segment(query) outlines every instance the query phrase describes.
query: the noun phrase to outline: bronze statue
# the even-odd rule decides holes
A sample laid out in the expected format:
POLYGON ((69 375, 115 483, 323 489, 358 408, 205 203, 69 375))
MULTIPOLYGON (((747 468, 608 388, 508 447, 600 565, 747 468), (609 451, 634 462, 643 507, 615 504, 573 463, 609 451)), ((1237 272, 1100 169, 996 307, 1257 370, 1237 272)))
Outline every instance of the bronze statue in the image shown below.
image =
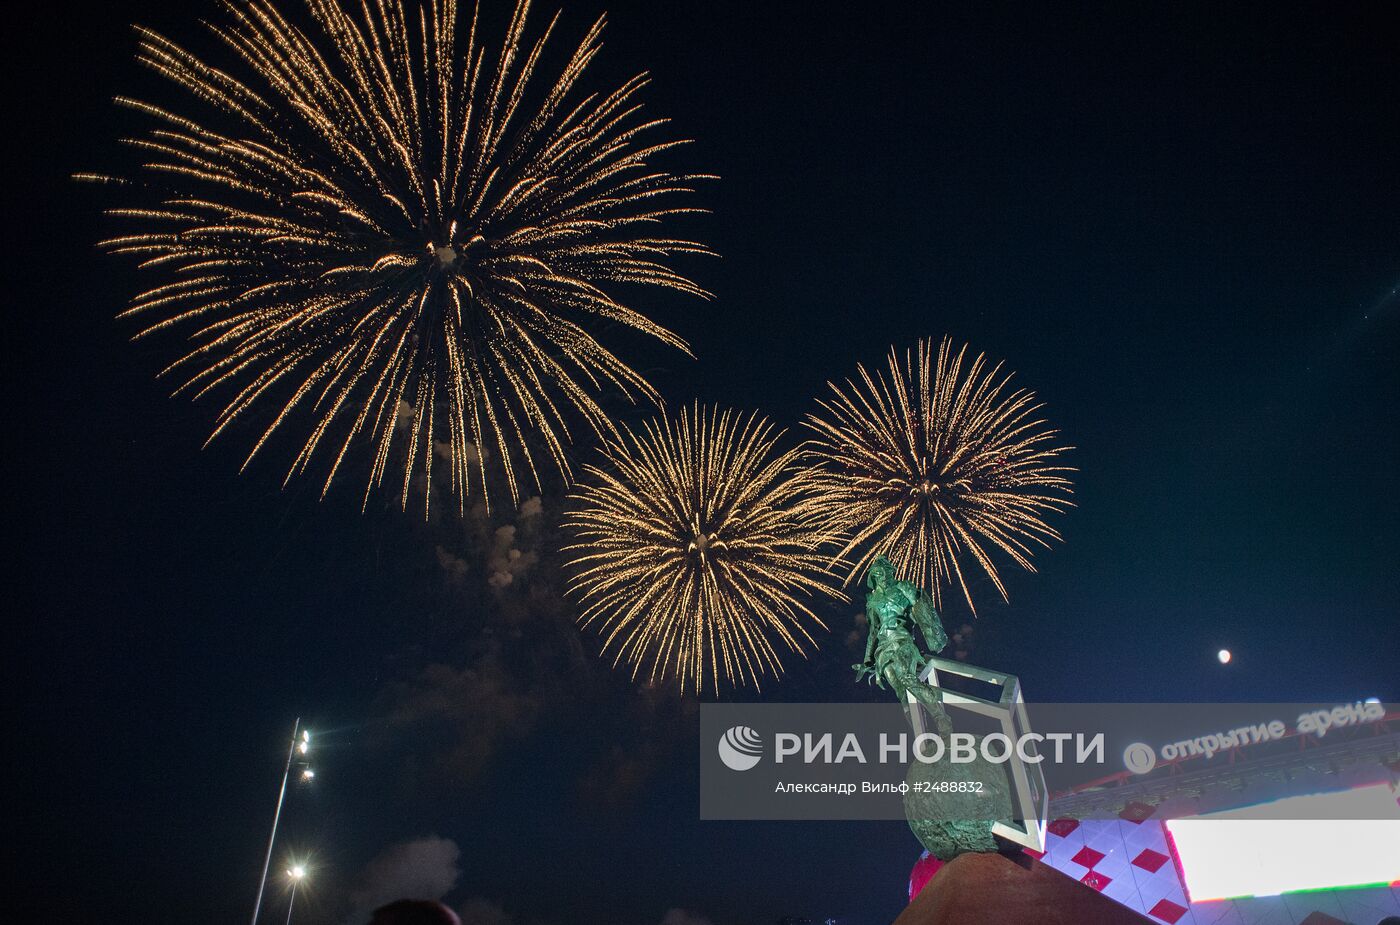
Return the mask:
MULTIPOLYGON (((940 688, 920 679, 930 657, 944 650, 949 640, 930 597, 909 581, 898 580, 890 559, 880 555, 870 567, 867 577, 868 596, 866 608, 869 630, 864 661, 853 666, 858 681, 868 678, 883 689, 888 684, 908 713, 920 706, 932 720, 930 732, 946 739, 953 731, 940 688), (928 653, 918 647, 912 629, 917 625, 928 653)), ((946 861, 962 853, 996 851, 999 847, 993 835, 993 819, 1011 810, 1007 776, 983 759, 964 764, 912 762, 908 774, 910 789, 905 798, 905 815, 914 834, 934 856, 946 861), (976 797, 958 792, 958 783, 979 783, 976 797), (989 817, 989 807, 995 806, 998 812, 989 817)))
POLYGON ((919 676, 926 664, 926 655, 916 644, 912 630, 917 625, 930 654, 937 654, 947 646, 948 637, 930 597, 910 582, 896 579, 894 565, 882 554, 871 565, 867 577, 868 594, 866 608, 869 630, 864 661, 853 666, 858 681, 867 677, 883 689, 887 682, 902 704, 909 706, 910 696, 932 716, 937 733, 946 734, 951 729, 937 688, 921 681, 919 676))

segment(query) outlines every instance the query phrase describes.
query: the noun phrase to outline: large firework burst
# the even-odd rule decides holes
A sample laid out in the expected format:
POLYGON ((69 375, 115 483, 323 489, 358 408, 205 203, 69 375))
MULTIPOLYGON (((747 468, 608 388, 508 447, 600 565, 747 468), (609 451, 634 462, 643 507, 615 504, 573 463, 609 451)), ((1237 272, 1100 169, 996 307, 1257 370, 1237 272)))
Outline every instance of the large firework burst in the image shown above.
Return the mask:
POLYGON ((717 691, 721 673, 728 683, 758 683, 764 673, 780 674, 779 646, 800 653, 812 640, 806 625, 825 626, 807 605, 813 595, 841 595, 826 556, 817 550, 822 537, 811 503, 797 480, 798 450, 780 452, 774 447, 781 434, 763 418, 696 406, 673 420, 656 420, 607 442, 604 465, 590 465, 571 497, 564 524, 575 540, 564 549, 570 560, 570 593, 584 605, 579 622, 600 625, 606 651, 615 651, 615 663, 630 663, 634 679, 645 671, 649 681, 676 676, 682 690, 710 685, 717 691))
POLYGON ((616 300, 613 284, 639 284, 705 294, 665 263, 673 254, 705 252, 694 242, 655 236, 657 220, 689 209, 671 203, 699 176, 677 176, 650 165, 655 155, 684 142, 653 138, 664 121, 643 119, 637 97, 647 78, 638 76, 609 93, 581 94, 575 86, 600 48, 601 19, 588 31, 553 83, 535 87, 551 25, 536 40, 525 41, 527 0, 519 1, 498 52, 489 52, 478 35, 476 14, 460 29, 456 0, 378 0, 344 9, 337 0, 307 0, 308 28, 293 23, 269 0, 228 0, 225 21, 209 27, 230 56, 230 67, 215 66, 151 30, 139 29, 139 61, 193 96, 192 114, 122 97, 119 102, 155 120, 147 134, 126 140, 146 160, 137 180, 83 174, 142 191, 143 203, 113 211, 142 227, 103 244, 162 273, 161 283, 137 296, 124 314, 146 319, 143 335, 176 327, 189 336, 188 350, 168 368, 189 395, 225 394, 211 439, 254 408, 269 409, 248 459, 282 426, 304 428, 289 479, 322 453, 329 459, 326 488, 359 439, 370 456, 366 495, 401 466, 404 505, 416 471, 430 475, 435 455, 448 460, 452 489, 461 499, 498 464, 515 501, 547 458, 567 481, 570 416, 603 434, 612 428, 597 399, 600 388, 615 387, 631 398, 657 399, 643 378, 593 337, 589 324, 628 326, 684 350, 682 339, 616 300))
POLYGON ((891 348, 887 375, 858 367, 858 380, 836 386, 805 423, 816 435, 810 446, 814 465, 809 475, 828 523, 840 540, 840 555, 852 563, 848 580, 862 574, 879 553, 889 556, 901 576, 931 590, 940 608, 942 587, 957 585, 974 613, 968 570, 979 570, 1007 597, 993 557, 998 551, 1032 572, 1032 550, 1060 537, 1044 518, 1069 506, 1071 469, 1059 463, 1064 450, 1055 431, 1037 416, 1042 406, 1027 389, 1009 390, 1010 375, 980 355, 966 365, 967 346, 955 351, 945 338, 934 357, 930 341, 922 340, 902 358, 891 348))

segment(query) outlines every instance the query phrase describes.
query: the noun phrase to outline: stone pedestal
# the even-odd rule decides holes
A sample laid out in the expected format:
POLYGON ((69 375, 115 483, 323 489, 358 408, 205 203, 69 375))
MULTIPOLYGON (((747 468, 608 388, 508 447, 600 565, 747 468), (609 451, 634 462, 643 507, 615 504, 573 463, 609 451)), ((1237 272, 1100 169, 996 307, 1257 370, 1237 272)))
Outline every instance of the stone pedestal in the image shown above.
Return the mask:
POLYGON ((894 925, 1160 925, 1027 855, 963 854, 942 866, 896 921, 894 925))

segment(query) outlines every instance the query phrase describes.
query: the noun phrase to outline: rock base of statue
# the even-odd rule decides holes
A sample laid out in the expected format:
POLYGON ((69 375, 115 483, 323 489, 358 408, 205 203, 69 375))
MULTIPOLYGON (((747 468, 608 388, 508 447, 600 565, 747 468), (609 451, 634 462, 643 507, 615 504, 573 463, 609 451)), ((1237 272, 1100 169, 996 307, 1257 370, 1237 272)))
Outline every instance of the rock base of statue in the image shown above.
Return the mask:
POLYGON ((1025 854, 965 853, 944 864, 896 920, 894 925, 1149 925, 1151 920, 1025 854))
POLYGON ((993 834, 993 820, 1011 818, 1014 813, 1007 774, 1002 766, 980 760, 966 763, 939 762, 928 764, 917 761, 911 762, 906 778, 909 789, 904 798, 905 814, 911 829, 926 849, 937 859, 947 862, 964 853, 997 851, 998 844, 993 834))

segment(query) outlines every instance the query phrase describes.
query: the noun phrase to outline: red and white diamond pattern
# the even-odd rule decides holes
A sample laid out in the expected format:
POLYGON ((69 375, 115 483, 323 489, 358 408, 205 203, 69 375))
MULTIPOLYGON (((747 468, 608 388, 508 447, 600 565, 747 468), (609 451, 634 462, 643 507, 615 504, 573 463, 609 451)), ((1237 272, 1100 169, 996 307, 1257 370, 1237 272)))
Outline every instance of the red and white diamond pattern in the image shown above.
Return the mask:
POLYGON ((1046 851, 1040 857, 1045 863, 1158 922, 1168 925, 1301 925, 1314 911, 1352 925, 1372 925, 1388 915, 1400 917, 1400 886, 1361 890, 1353 889, 1189 903, 1171 856, 1162 824, 1149 818, 1150 808, 1128 806, 1119 820, 1055 820, 1048 828, 1046 851))

